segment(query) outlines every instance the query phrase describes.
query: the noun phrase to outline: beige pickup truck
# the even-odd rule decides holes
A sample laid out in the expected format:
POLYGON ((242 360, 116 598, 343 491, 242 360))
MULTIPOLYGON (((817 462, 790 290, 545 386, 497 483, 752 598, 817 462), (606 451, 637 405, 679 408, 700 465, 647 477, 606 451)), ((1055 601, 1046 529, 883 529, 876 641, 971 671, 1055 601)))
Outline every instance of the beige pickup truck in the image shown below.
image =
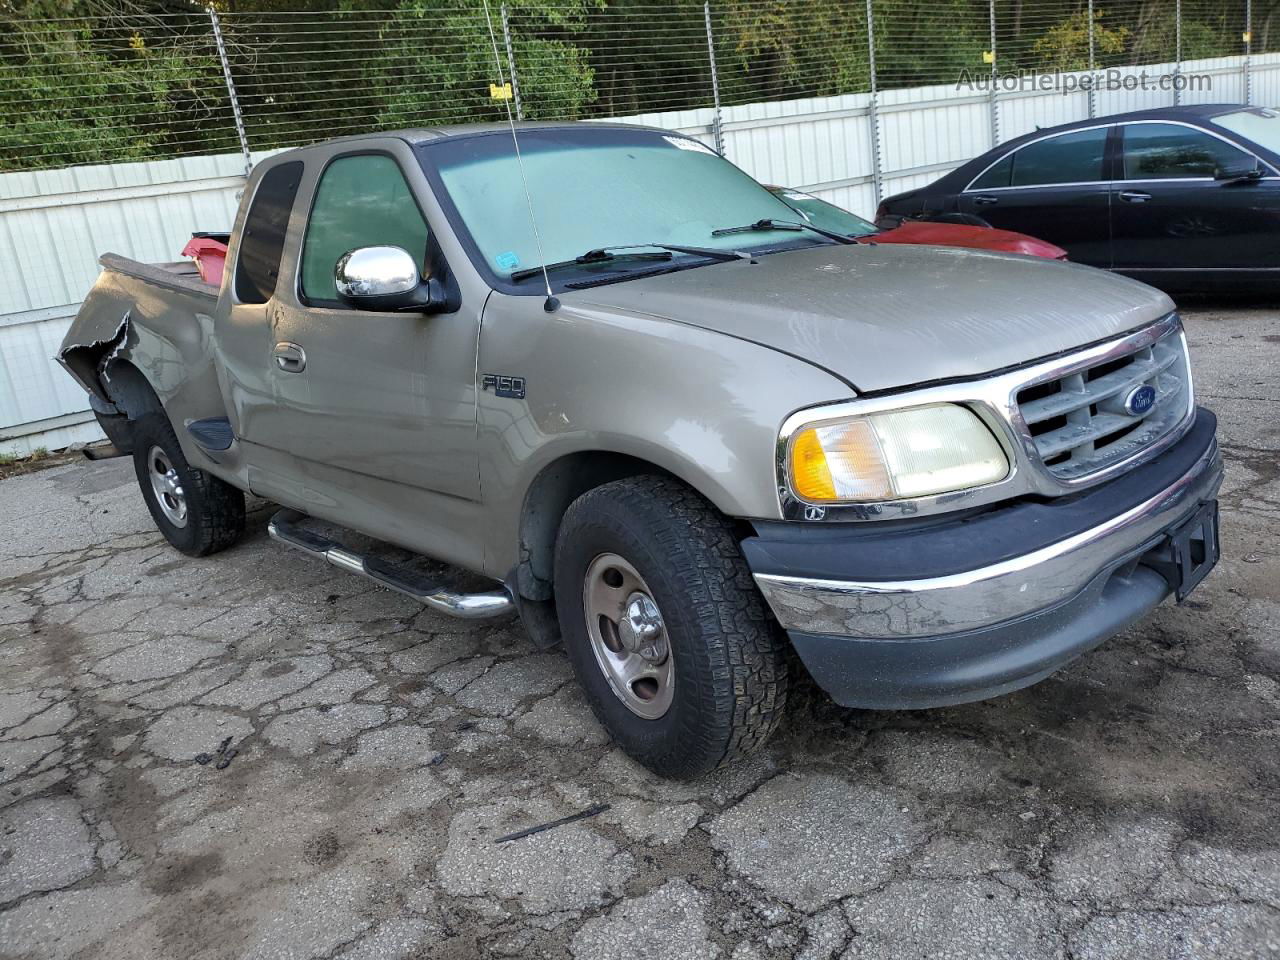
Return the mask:
POLYGON ((628 753, 664 776, 692 777, 763 743, 782 717, 791 669, 805 669, 841 705, 912 709, 982 699, 1032 684, 1202 579, 1218 558, 1216 496, 1222 471, 1212 414, 1195 405, 1185 337, 1171 301, 1142 284, 1069 263, 950 248, 860 243, 816 225, 694 138, 625 124, 531 124, 512 130, 480 126, 406 131, 338 140, 276 155, 256 166, 244 192, 220 290, 180 265, 145 265, 108 254, 59 357, 86 391, 112 446, 97 455, 130 455, 155 524, 178 550, 200 556, 234 545, 245 524, 244 492, 281 505, 269 528, 274 538, 459 618, 519 616, 537 645, 564 644, 595 713, 628 753))

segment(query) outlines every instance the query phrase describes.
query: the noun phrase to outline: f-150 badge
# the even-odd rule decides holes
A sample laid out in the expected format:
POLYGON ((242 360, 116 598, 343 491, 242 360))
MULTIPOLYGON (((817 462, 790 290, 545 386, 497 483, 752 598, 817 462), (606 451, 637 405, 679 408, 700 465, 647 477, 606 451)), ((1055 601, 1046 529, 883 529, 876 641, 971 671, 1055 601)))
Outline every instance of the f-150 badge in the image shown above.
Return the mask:
POLYGON ((517 376, 486 374, 481 376, 481 388, 487 390, 492 390, 497 397, 523 400, 526 396, 526 383, 525 378, 517 376))

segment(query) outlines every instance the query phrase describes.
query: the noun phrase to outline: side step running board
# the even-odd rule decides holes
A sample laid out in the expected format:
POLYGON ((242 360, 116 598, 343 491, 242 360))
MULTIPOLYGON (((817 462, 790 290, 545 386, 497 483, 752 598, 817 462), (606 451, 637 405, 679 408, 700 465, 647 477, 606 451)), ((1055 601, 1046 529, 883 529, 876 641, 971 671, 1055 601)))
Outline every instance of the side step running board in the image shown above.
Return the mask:
POLYGON ((207 451, 224 451, 230 448, 235 439, 233 430, 227 417, 219 417, 192 421, 187 426, 187 430, 197 444, 207 451))
POLYGON ((455 617, 466 619, 483 619, 517 612, 515 604, 505 588, 471 594, 456 592, 409 571, 400 570, 376 557, 364 557, 323 536, 297 525, 308 517, 303 513, 283 508, 273 516, 268 525, 268 532, 273 539, 322 559, 337 567, 363 576, 385 587, 410 597, 429 607, 455 617))

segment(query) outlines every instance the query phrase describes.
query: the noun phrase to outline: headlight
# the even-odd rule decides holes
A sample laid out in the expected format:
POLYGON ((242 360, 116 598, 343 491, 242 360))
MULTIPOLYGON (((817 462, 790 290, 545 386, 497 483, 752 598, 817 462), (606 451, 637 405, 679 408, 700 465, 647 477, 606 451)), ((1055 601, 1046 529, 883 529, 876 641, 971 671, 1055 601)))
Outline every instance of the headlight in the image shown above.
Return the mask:
POLYGON ((997 439, 971 410, 955 404, 942 403, 818 422, 801 428, 791 436, 786 456, 790 489, 801 500, 812 503, 863 502, 913 498, 984 485, 1002 480, 1009 474, 1009 462, 997 439))

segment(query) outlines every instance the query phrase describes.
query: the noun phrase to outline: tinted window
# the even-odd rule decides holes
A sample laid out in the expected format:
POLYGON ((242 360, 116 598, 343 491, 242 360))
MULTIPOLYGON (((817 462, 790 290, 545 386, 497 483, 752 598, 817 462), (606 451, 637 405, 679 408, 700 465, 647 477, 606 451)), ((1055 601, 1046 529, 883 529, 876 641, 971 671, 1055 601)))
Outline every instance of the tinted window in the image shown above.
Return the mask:
POLYGON ((428 231, 425 221, 397 164, 392 158, 381 155, 358 155, 337 159, 326 168, 319 183, 305 235, 301 265, 302 293, 310 300, 337 301, 334 273, 335 264, 344 254, 358 247, 388 245, 404 248, 421 264, 425 263, 428 231))
POLYGON ((800 215, 799 219, 820 228, 849 236, 865 236, 877 232, 877 228, 871 223, 854 214, 810 194, 785 188, 769 188, 771 193, 783 200, 800 215))
POLYGON ((244 303, 265 303, 274 293, 290 213, 296 196, 304 165, 300 160, 275 166, 264 175, 257 189, 240 237, 235 289, 237 298, 244 303))
POLYGON ((1128 124, 1124 129, 1124 179, 1190 178, 1213 177, 1218 169, 1252 168, 1256 165, 1253 157, 1217 138, 1200 131, 1177 124, 1128 124))
POLYGON ((1009 186, 1013 164, 1013 155, 1010 154, 996 163, 974 181, 972 189, 986 189, 1009 186))
POLYGON ((1061 135, 1030 144, 1012 154, 1011 186, 1047 185, 1061 183, 1092 182, 1103 180, 1103 161, 1108 128, 1097 128, 1061 135))

